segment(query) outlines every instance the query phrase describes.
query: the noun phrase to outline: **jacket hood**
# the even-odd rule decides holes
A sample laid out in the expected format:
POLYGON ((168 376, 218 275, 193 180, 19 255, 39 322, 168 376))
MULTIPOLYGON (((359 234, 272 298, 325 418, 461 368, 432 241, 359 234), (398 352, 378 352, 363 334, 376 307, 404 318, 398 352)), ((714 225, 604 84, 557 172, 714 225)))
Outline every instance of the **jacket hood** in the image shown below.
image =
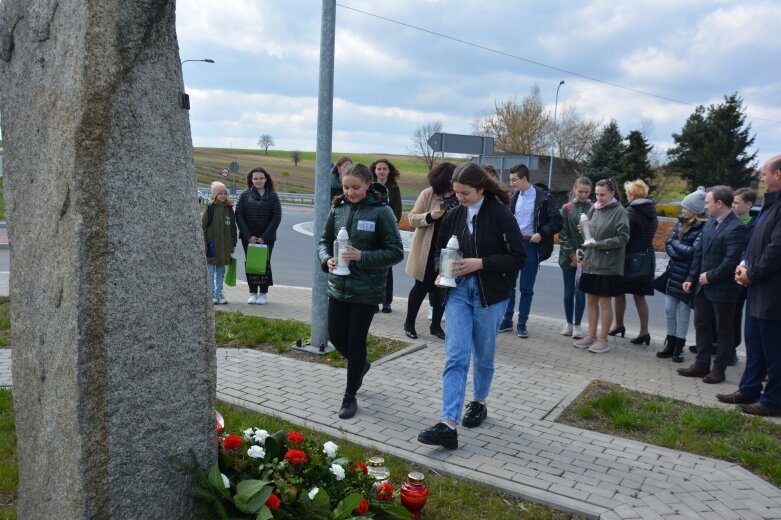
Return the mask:
MULTIPOLYGON (((385 204, 387 201, 387 194, 388 192, 386 187, 379 183, 374 182, 370 186, 365 199, 357 204, 373 205, 373 206, 385 204)), ((344 197, 337 205, 350 204, 350 202, 344 197)))
POLYGON ((635 199, 629 204, 633 209, 637 211, 645 217, 649 219, 652 219, 656 217, 656 212, 654 203, 651 200, 643 198, 644 199, 635 199))
POLYGON ((546 184, 539 182, 541 183, 534 183, 533 186, 543 192, 549 192, 549 190, 546 184))

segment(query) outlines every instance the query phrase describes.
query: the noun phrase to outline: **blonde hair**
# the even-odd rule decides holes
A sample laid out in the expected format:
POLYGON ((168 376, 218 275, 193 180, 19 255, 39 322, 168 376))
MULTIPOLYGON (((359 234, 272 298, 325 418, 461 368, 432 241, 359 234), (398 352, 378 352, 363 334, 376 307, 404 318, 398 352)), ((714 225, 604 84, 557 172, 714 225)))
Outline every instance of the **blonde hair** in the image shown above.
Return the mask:
POLYGON ((628 196, 630 195, 634 198, 646 198, 649 192, 649 188, 647 184, 641 179, 637 179, 637 180, 625 182, 624 189, 628 196))

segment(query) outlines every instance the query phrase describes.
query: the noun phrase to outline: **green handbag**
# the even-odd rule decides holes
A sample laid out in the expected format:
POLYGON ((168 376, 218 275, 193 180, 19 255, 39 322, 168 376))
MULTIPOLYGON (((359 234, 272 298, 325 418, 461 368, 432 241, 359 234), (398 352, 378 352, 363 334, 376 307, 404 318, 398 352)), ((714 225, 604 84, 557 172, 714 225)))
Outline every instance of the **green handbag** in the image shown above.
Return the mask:
POLYGON ((236 286, 237 266, 237 262, 235 257, 231 257, 230 263, 225 271, 224 278, 224 284, 232 287, 236 286))
POLYGON ((246 257, 246 265, 245 269, 247 274, 265 274, 268 261, 268 246, 265 244, 249 244, 246 257))

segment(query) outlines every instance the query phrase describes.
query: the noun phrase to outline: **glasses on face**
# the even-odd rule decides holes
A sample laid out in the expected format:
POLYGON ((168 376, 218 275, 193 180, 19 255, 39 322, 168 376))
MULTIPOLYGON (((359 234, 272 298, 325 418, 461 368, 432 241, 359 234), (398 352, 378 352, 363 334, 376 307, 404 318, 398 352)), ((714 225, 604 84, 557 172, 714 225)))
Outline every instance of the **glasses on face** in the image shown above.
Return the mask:
POLYGON ((518 177, 514 178, 511 178, 510 180, 511 184, 515 184, 519 182, 520 182, 520 178, 516 178, 518 177))

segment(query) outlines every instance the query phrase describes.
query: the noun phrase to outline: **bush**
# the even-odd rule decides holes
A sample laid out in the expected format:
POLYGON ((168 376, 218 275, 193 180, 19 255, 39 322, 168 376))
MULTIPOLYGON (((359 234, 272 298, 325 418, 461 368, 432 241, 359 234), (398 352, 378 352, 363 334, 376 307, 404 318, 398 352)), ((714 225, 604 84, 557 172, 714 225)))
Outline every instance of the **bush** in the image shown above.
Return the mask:
POLYGON ((677 203, 660 203, 656 205, 656 209, 658 216, 671 217, 675 218, 679 216, 680 212, 680 205, 677 203))

